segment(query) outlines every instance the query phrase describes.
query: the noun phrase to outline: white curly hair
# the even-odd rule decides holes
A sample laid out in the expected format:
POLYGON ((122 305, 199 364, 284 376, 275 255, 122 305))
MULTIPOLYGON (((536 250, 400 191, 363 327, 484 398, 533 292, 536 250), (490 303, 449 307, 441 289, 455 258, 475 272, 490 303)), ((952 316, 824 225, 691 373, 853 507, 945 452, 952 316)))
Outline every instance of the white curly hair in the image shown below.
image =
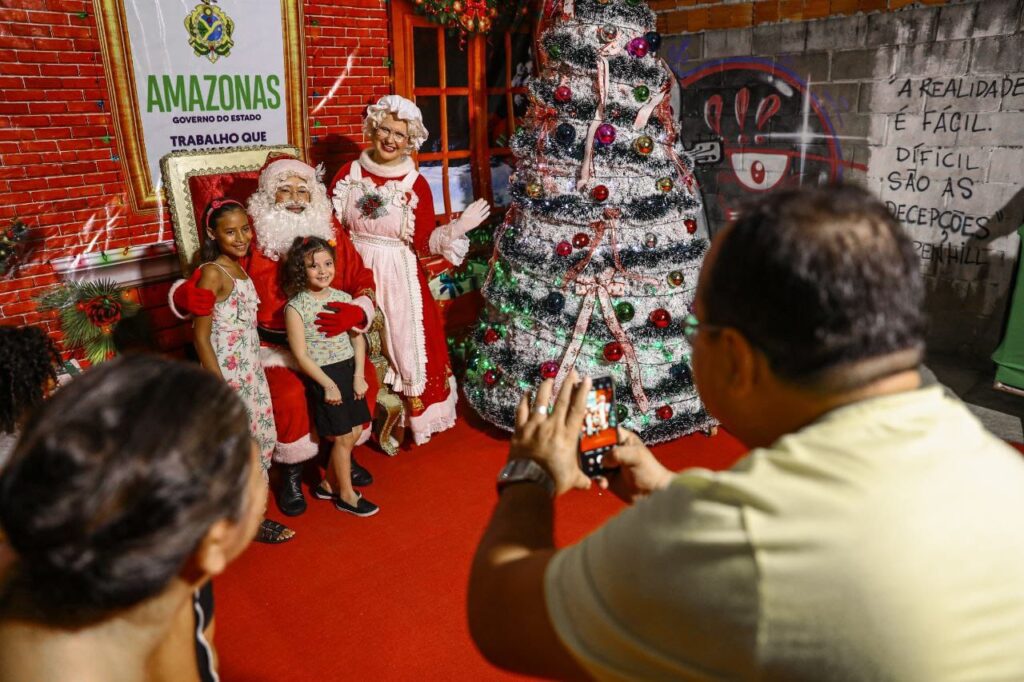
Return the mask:
POLYGON ((406 151, 407 154, 419 149, 428 137, 428 132, 423 123, 422 113, 415 103, 398 95, 389 95, 382 98, 375 104, 369 106, 364 120, 363 129, 364 137, 366 142, 372 144, 378 127, 389 115, 393 115, 397 120, 405 122, 408 126, 409 146, 406 151))

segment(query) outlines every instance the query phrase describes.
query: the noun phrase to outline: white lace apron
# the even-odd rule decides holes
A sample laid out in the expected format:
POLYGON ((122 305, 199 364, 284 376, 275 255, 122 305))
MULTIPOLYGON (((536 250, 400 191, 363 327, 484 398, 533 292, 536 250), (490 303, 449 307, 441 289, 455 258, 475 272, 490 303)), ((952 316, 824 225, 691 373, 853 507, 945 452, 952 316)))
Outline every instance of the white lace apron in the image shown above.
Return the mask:
POLYGON ((403 178, 390 180, 378 188, 371 179, 363 178, 361 166, 355 160, 347 177, 336 185, 332 199, 339 218, 349 229, 353 243, 367 267, 373 271, 376 287, 376 301, 386 320, 385 343, 393 365, 385 375, 385 382, 394 390, 406 396, 417 396, 423 393, 426 383, 426 349, 423 316, 423 297, 419 281, 417 258, 410 244, 415 226, 415 212, 419 197, 411 190, 419 174, 414 170, 403 178))

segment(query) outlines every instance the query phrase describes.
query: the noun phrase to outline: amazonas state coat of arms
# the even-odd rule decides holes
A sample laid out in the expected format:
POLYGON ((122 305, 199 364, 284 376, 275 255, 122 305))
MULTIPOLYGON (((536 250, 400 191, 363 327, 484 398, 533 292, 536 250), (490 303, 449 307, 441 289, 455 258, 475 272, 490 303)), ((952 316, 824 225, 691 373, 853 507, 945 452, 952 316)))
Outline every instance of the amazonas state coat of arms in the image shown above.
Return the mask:
POLYGON ((222 9, 213 5, 216 0, 203 0, 185 19, 184 24, 190 38, 189 43, 197 56, 205 56, 212 62, 216 62, 219 57, 228 56, 234 44, 233 38, 234 22, 222 9))

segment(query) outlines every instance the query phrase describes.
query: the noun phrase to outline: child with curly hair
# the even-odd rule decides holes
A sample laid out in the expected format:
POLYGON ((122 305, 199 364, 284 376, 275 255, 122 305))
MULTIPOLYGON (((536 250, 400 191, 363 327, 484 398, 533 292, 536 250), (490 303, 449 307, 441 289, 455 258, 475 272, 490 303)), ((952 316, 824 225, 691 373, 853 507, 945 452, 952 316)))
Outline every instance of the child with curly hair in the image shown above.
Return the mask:
POLYGON ((55 345, 43 329, 33 327, 1 326, 0 331, 0 469, 4 465, 17 440, 21 426, 29 414, 42 403, 57 382, 57 370, 62 364, 62 359, 55 345))
POLYGON ((344 334, 329 338, 319 331, 315 324, 316 317, 328 303, 351 301, 349 295, 330 286, 335 274, 335 251, 330 243, 318 237, 299 237, 294 240, 287 258, 284 288, 290 299, 285 313, 288 341, 297 362, 305 374, 307 400, 312 407, 316 428, 321 438, 333 441, 326 477, 312 493, 319 499, 332 500, 336 509, 362 517, 375 515, 380 509, 353 489, 351 481, 351 453, 362 431, 362 424, 371 420, 365 397, 368 386, 364 376, 365 340, 360 334, 344 334))

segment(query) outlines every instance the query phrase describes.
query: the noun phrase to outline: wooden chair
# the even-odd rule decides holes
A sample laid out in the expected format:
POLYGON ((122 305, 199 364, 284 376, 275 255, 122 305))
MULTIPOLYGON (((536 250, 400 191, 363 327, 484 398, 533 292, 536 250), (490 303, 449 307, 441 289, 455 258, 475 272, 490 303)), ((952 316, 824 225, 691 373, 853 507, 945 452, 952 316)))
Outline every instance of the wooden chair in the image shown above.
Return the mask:
MULTIPOLYGON (((271 153, 301 158, 298 148, 290 146, 264 146, 214 150, 174 152, 161 159, 163 185, 182 271, 185 276, 190 275, 197 263, 199 250, 205 235, 199 228, 200 216, 214 196, 234 199, 244 204, 258 188, 259 173, 271 153)), ((382 352, 381 332, 385 321, 379 309, 366 336, 370 357, 377 374, 379 389, 377 394, 373 436, 386 454, 395 455, 402 440, 404 403, 382 382, 388 363, 382 352)))

